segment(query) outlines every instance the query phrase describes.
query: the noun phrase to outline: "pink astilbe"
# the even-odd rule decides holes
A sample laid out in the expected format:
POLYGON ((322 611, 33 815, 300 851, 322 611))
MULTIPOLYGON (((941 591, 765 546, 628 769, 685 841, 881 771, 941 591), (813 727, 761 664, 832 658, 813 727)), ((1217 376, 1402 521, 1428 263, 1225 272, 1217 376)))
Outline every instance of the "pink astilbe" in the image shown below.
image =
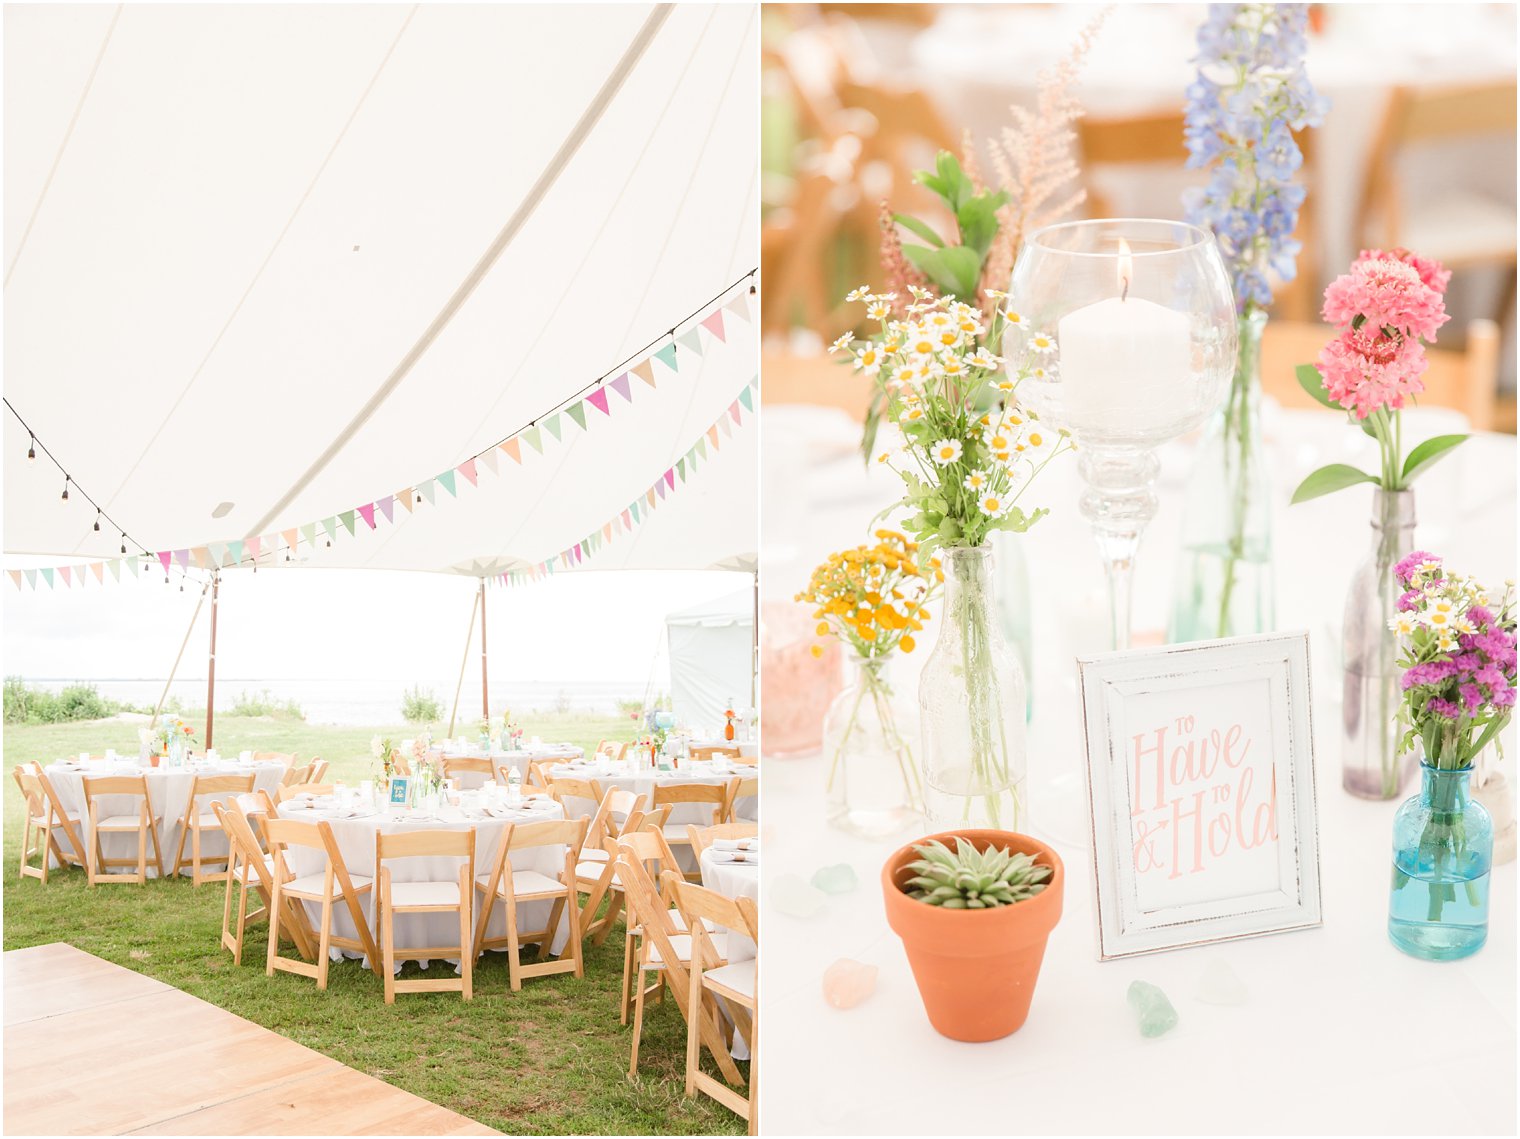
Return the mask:
POLYGON ((926 277, 908 260, 903 252, 896 225, 890 208, 884 200, 880 205, 879 222, 882 234, 880 252, 886 291, 897 295, 892 303, 899 317, 906 314, 906 306, 911 300, 909 286, 926 289, 931 287, 926 277))
POLYGON ((1085 189, 1068 189, 1080 172, 1075 156, 1076 134, 1072 125, 1084 112, 1071 90, 1097 33, 1111 8, 1105 8, 1084 27, 1067 56, 1053 67, 1040 71, 1034 110, 1015 105, 1009 108, 1014 122, 986 144, 1001 187, 1012 200, 999 211, 999 232, 988 255, 980 283, 981 291, 1006 288, 1011 267, 1027 233, 1065 217, 1085 200, 1085 189))

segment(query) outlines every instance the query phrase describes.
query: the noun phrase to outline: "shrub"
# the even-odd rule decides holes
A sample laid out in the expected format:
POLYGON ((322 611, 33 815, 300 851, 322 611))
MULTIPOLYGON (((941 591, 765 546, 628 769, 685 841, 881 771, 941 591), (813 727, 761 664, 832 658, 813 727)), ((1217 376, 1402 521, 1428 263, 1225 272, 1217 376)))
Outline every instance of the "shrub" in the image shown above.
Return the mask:
POLYGON ((430 689, 424 690, 419 686, 411 687, 404 693, 401 708, 401 714, 408 723, 426 724, 442 720, 442 709, 438 699, 430 689))
POLYGON ((240 693, 227 715, 252 717, 261 716, 284 720, 304 720, 304 712, 299 703, 292 699, 282 700, 272 696, 269 690, 265 689, 255 696, 245 691, 240 693))
POLYGON ((108 718, 120 710, 120 706, 101 697, 93 685, 77 684, 66 686, 57 694, 29 687, 20 677, 7 677, 4 688, 4 717, 6 723, 54 723, 108 718))

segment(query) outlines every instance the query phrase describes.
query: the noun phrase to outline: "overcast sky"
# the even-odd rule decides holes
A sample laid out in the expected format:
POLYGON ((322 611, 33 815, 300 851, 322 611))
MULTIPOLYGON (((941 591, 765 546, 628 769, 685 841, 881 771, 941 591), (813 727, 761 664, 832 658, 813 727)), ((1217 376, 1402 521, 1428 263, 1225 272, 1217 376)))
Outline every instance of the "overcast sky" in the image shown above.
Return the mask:
MULTIPOLYGON (((321 677, 436 683, 458 676, 476 581, 438 574, 335 570, 229 572, 222 581, 218 627, 218 678, 285 679, 321 677)), ((644 680, 659 653, 662 687, 666 686, 663 643, 665 614, 750 588, 749 575, 714 572, 635 572, 573 573, 535 584, 486 591, 492 683, 531 680, 559 682, 644 680)), ((19 590, 4 580, 4 672, 8 675, 73 679, 165 678, 195 609, 198 590, 146 576, 143 580, 81 589, 19 590)), ((197 622, 179 675, 205 677, 208 644, 209 601, 197 622)), ((479 678, 477 654, 468 677, 479 678)))

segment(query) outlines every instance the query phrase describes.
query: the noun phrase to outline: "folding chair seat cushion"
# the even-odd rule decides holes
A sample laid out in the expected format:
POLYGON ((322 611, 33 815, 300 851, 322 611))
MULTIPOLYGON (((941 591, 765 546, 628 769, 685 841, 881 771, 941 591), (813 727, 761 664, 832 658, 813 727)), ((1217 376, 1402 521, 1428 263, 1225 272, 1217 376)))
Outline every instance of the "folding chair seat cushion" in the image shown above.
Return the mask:
POLYGON ((391 884, 391 902, 395 907, 404 908, 415 906, 433 906, 456 907, 461 903, 458 881, 397 882, 391 884))
MULTIPOLYGON (((283 884, 281 888, 282 892, 289 895, 308 895, 317 900, 321 900, 325 887, 325 871, 301 876, 283 884)), ((350 880, 355 891, 362 891, 372 885, 372 878, 350 873, 350 880)), ((335 878, 334 883, 334 900, 341 898, 341 891, 339 883, 335 878)))
POLYGON ((511 891, 514 896, 557 893, 567 893, 567 887, 557 879, 534 870, 513 870, 511 878, 511 891))
MULTIPOLYGON (((691 961, 692 938, 688 933, 674 934, 669 939, 671 947, 677 955, 678 961, 685 964, 691 961)), ((718 954, 726 959, 727 953, 727 933, 715 933, 711 937, 714 949, 718 954)), ((651 942, 648 946, 649 954, 647 968, 657 968, 661 963, 661 956, 659 946, 651 942)))
MULTIPOLYGON (((577 878, 594 882, 599 880, 605 871, 605 862, 594 862, 582 861, 577 863, 576 868, 577 878)), ((610 881, 612 886, 621 888, 621 881, 615 871, 610 881)))
POLYGON ((756 959, 751 958, 702 972, 703 985, 718 990, 718 995, 731 995, 753 1000, 756 992, 756 959))
POLYGON ((595 862, 604 863, 610 861, 610 856, 606 850, 588 847, 582 850, 581 855, 581 862, 595 862))
MULTIPOLYGON (((41 814, 31 816, 31 823, 35 826, 43 826, 48 824, 49 821, 48 812, 41 814)), ((64 812, 63 817, 69 822, 75 824, 81 824, 81 817, 79 812, 64 812)))
POLYGON ((95 826, 95 830, 106 831, 138 831, 143 824, 141 816, 136 814, 106 816, 98 820, 95 826))

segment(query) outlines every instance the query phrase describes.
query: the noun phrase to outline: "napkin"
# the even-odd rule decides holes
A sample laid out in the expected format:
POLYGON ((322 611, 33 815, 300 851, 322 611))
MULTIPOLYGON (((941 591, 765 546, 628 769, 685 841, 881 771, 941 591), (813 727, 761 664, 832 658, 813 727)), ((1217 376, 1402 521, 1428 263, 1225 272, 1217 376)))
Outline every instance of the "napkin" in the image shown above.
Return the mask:
POLYGON ((750 850, 719 850, 715 848, 711 852, 711 861, 720 864, 731 864, 758 865, 759 855, 758 849, 750 850))
POLYGON ((760 845, 758 837, 749 837, 737 839, 716 839, 712 845, 714 850, 726 852, 733 852, 742 851, 758 853, 760 845))

